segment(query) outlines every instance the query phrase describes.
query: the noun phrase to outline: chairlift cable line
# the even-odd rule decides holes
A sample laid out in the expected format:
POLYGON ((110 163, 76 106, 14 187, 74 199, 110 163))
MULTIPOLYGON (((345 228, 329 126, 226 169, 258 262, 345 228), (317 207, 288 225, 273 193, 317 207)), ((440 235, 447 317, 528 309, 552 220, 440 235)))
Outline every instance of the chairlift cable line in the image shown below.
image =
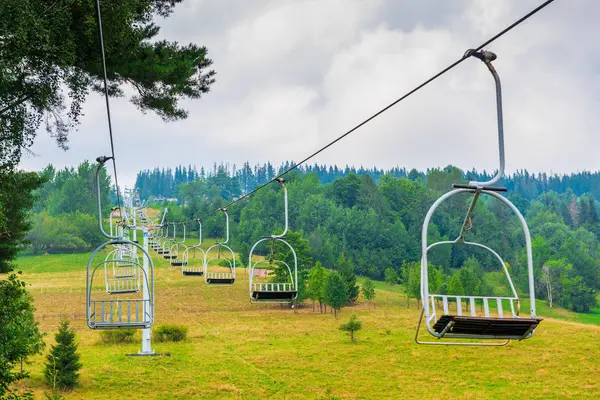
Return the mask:
POLYGON ((113 135, 111 118, 108 85, 105 51, 101 15, 100 0, 96 0, 97 27, 98 27, 100 47, 102 64, 103 78, 108 126, 110 141, 111 153, 114 172, 115 184, 116 188, 117 204, 122 211, 121 203, 120 188, 118 182, 113 135))
MULTIPOLYGON (((407 98, 438 78, 457 66, 470 57, 472 53, 465 53, 462 57, 454 62, 400 97, 358 124, 343 134, 311 154, 299 162, 290 167, 279 174, 271 180, 258 186, 248 193, 239 198, 200 217, 202 219, 213 215, 223 208, 227 209, 239 202, 253 195, 265 187, 281 178, 340 141, 407 98)), ((547 0, 483 43, 472 49, 473 53, 481 50, 524 22, 556 0, 547 0)))

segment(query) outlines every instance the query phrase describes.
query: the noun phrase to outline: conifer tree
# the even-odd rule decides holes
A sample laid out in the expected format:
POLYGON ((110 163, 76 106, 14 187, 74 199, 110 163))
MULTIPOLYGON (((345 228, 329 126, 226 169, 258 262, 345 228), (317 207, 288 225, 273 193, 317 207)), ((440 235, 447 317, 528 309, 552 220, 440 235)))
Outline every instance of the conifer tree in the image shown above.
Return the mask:
POLYGON ((72 388, 76 385, 79 375, 78 371, 81 369, 80 356, 77 352, 76 334, 69 324, 68 320, 63 319, 60 324, 58 333, 55 335, 56 345, 52 346, 45 365, 44 376, 47 383, 55 388, 66 389, 72 388))

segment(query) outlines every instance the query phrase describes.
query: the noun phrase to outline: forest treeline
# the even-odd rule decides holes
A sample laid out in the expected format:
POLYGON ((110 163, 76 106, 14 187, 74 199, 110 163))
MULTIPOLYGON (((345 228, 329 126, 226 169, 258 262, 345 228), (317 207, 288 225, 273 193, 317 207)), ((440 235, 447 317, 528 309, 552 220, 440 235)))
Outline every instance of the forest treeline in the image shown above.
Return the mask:
MULTIPOLYGON (((409 294, 418 298, 420 238, 424 216, 431 204, 454 183, 465 182, 467 177, 486 178, 486 174, 467 173, 453 167, 417 172, 398 169, 391 173, 375 173, 319 167, 318 172, 309 169, 291 172, 286 177, 289 194, 290 226, 288 237, 298 252, 302 269, 309 270, 317 261, 330 270, 336 270, 342 253, 357 274, 375 279, 404 284, 409 294), (324 184, 330 170, 339 176, 324 184)), ((585 313, 597 306, 597 294, 600 287, 600 219, 594 193, 577 193, 569 188, 559 192, 542 190, 547 185, 560 185, 562 181, 524 173, 512 176, 506 181, 528 192, 509 192, 508 197, 526 217, 532 232, 537 296, 545 300, 550 286, 554 303, 585 313)), ((31 218, 33 226, 27 237, 36 251, 60 252, 69 251, 86 251, 102 241, 94 222, 95 210, 92 164, 85 163, 77 168, 58 171, 49 166, 40 174, 47 182, 39 189, 31 218)), ((188 235, 197 235, 197 224, 192 220, 202 217, 204 236, 218 238, 224 235, 223 215, 213 212, 244 192, 239 170, 234 175, 226 165, 215 165, 214 171, 196 173, 194 167, 176 168, 189 178, 175 189, 180 204, 164 203, 156 207, 169 206, 168 221, 186 221, 188 235), (189 181, 190 169, 194 179, 189 181)), ((508 294, 508 285, 499 273, 501 267, 485 253, 459 246, 439 246, 430 255, 431 288, 441 293, 495 295, 508 294)), ((499 201, 483 196, 472 217, 473 227, 468 238, 490 245, 504 257, 519 291, 523 293, 528 289, 524 249, 524 237, 518 221, 499 201)), ((245 265, 251 245, 264 235, 280 232, 283 227, 283 198, 279 185, 273 184, 230 207, 232 245, 245 265)), ((460 229, 469 200, 466 194, 442 205, 434 216, 428 233, 430 240, 454 239, 460 229)), ((109 178, 103 172, 102 191, 107 217, 111 190, 109 178)), ((582 174, 579 188, 594 187, 596 173, 582 174)), ((258 176, 266 182, 278 173, 267 163, 258 176)), ((252 186, 259 182, 253 168, 244 168, 249 175, 252 169, 252 186)))
MULTIPOLYGON (((142 199, 152 199, 160 195, 167 197, 177 197, 180 185, 198 179, 211 181, 222 190, 221 196, 228 200, 249 192, 258 186, 269 182, 276 176, 294 165, 294 161, 287 161, 276 168, 271 162, 252 166, 247 161, 239 169, 235 164, 221 163, 214 163, 212 169, 207 170, 202 167, 199 172, 195 166, 178 165, 175 169, 156 168, 141 171, 137 174, 135 187, 142 199)), ((545 192, 552 191, 560 194, 570 191, 579 196, 590 194, 596 198, 600 199, 600 172, 579 172, 566 175, 539 173, 531 173, 526 170, 520 170, 503 178, 500 182, 509 192, 519 194, 528 200, 534 200, 545 192)), ((344 167, 321 165, 301 165, 297 170, 304 175, 314 173, 322 184, 328 184, 351 173, 361 176, 368 175, 376 182, 384 176, 425 181, 431 172, 438 169, 429 169, 424 172, 397 167, 389 169, 344 167)), ((488 172, 461 171, 462 179, 466 181, 471 180, 487 181, 493 177, 488 172)), ((452 166, 444 169, 447 173, 452 173, 452 166)))

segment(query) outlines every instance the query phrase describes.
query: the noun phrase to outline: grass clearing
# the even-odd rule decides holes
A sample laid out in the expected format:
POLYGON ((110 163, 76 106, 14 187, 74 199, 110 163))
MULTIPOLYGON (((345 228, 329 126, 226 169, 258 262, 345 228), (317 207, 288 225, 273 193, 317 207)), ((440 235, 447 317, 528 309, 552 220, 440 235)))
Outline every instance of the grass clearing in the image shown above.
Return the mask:
MULTIPOLYGON (((389 399, 491 399, 524 398, 533 399, 593 397, 600 389, 597 377, 600 372, 600 327, 581 322, 598 323, 599 315, 592 314, 584 316, 538 304, 538 313, 545 319, 532 339, 522 342, 514 342, 503 348, 470 348, 415 345, 413 337, 419 311, 413 299, 408 307, 400 286, 374 282, 377 292, 376 303, 370 306, 363 303, 344 309, 339 319, 312 311, 310 304, 296 312, 276 305, 253 305, 249 304, 247 270, 238 270, 236 285, 224 287, 207 287, 201 277, 182 276, 181 271, 154 253, 156 265, 156 324, 182 324, 188 327, 188 338, 181 342, 152 343, 156 353, 170 353, 171 357, 126 357, 125 353, 136 353, 141 344, 102 345, 99 332, 88 330, 85 324, 85 270, 89 255, 50 255, 18 258, 17 263, 36 301, 36 316, 51 343, 62 313, 68 317, 77 331, 83 366, 79 387, 66 395, 70 399, 118 399, 122 398, 169 399, 389 399), (351 314, 355 312, 364 325, 354 344, 338 328, 351 314)), ((49 391, 42 379, 43 356, 32 359, 31 376, 26 382, 41 399, 43 391, 49 391)))

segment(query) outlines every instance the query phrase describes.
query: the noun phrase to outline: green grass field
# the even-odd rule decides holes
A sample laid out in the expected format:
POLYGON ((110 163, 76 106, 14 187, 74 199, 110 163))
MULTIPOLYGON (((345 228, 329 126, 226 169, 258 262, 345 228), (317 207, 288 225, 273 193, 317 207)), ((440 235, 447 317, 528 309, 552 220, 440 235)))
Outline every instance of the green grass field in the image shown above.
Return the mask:
MULTIPOLYGON (((126 357, 126 353, 136 353, 140 345, 102 345, 99 332, 89 330, 85 324, 85 271, 88 255, 32 255, 18 259, 18 265, 34 296, 37 309, 36 316, 50 344, 61 315, 68 316, 77 330, 83 365, 79 387, 65 396, 69 399, 237 399, 546 399, 551 398, 568 399, 591 398, 600 388, 597 376, 600 372, 600 317, 597 313, 584 316, 538 304, 539 315, 545 319, 532 339, 499 348, 476 348, 415 345, 413 338, 418 315, 415 301, 407 302, 399 287, 376 282, 377 297, 374 305, 363 303, 344 309, 339 321, 331 315, 314 312, 310 304, 296 312, 276 305, 250 305, 248 296, 246 271, 240 268, 236 285, 228 287, 206 287, 201 277, 184 277, 178 268, 168 266, 167 261, 156 258, 156 324, 171 323, 188 325, 189 340, 179 343, 157 343, 152 345, 157 353, 171 353, 170 357, 126 357), (355 344, 337 328, 354 312, 364 324, 355 344)), ((32 358, 31 378, 24 382, 40 399, 49 389, 42 380, 43 356, 32 358)))

